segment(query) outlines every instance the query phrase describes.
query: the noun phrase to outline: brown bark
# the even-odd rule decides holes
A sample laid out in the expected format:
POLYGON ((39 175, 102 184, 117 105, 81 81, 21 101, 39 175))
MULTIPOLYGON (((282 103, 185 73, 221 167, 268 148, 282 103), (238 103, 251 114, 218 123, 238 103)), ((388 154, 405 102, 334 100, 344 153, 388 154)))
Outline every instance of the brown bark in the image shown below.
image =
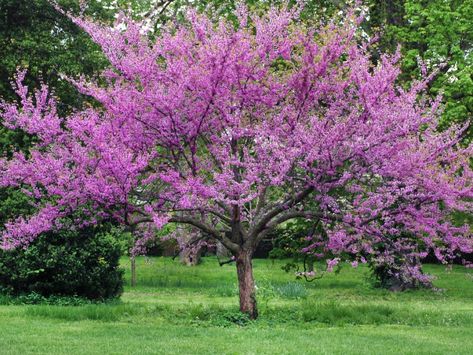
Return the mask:
POLYGON ((311 257, 309 257, 307 261, 307 271, 309 272, 313 272, 314 270, 314 259, 311 257))
POLYGON ((136 261, 135 257, 131 257, 131 287, 135 287, 136 285, 136 261))
POLYGON ((239 254, 236 259, 236 263, 239 286, 240 312, 248 314, 251 319, 256 319, 258 316, 255 285, 253 276, 252 259, 252 252, 246 250, 242 250, 239 254))
POLYGON ((202 250, 203 252, 202 247, 198 247, 200 248, 189 248, 184 248, 180 253, 180 260, 184 265, 191 266, 195 266, 199 264, 201 260, 202 250))
POLYGON ((232 254, 231 253, 221 242, 217 241, 216 244, 216 254, 218 258, 231 258, 232 254))

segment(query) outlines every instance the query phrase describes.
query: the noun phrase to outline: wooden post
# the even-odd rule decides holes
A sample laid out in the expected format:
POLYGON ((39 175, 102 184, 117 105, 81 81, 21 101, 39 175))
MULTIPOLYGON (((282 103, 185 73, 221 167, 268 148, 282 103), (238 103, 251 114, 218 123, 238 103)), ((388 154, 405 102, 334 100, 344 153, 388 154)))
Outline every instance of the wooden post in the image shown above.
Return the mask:
POLYGON ((135 287, 136 285, 136 261, 135 256, 132 256, 131 259, 131 287, 135 287))

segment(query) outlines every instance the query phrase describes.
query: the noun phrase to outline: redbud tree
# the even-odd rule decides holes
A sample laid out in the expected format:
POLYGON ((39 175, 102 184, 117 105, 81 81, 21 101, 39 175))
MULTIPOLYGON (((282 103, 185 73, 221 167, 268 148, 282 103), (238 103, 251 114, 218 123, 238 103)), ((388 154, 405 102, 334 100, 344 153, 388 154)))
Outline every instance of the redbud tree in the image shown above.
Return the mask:
POLYGON ((454 226, 448 217, 453 210, 472 211, 472 173, 468 163, 472 149, 459 146, 458 142, 464 127, 454 127, 438 133, 439 102, 422 98, 421 92, 428 82, 415 82, 407 89, 396 85, 398 55, 383 55, 377 64, 370 62, 369 43, 356 36, 358 19, 350 15, 341 25, 336 21, 314 29, 298 22, 298 9, 273 8, 263 15, 248 12, 242 5, 236 12, 237 23, 222 18, 216 23, 204 15, 189 11, 186 23, 167 25, 153 39, 142 31, 140 24, 124 17, 119 18, 114 27, 107 27, 82 17, 70 17, 100 45, 112 65, 94 81, 82 79, 74 81, 79 91, 96 99, 97 105, 60 118, 56 110, 56 101, 45 86, 31 96, 22 82, 24 72, 18 73, 16 84, 18 104, 1 103, 1 114, 4 125, 12 129, 22 129, 35 137, 35 144, 28 155, 19 152, 11 159, 1 161, 0 185, 17 187, 29 195, 37 212, 8 222, 2 231, 3 248, 26 247, 38 234, 53 229, 74 227, 65 222, 72 220, 79 226, 112 219, 134 230, 141 225, 158 229, 169 223, 181 223, 197 228, 207 237, 221 243, 233 254, 236 264, 240 298, 240 310, 255 319, 257 312, 252 256, 260 241, 272 230, 290 219, 302 218, 321 223, 328 236, 327 247, 333 252, 375 253, 374 244, 385 243, 388 254, 398 247, 420 252, 433 251, 442 262, 451 259, 459 252, 472 252, 472 239, 467 228, 454 226), (403 239, 406 229, 411 237, 403 239))

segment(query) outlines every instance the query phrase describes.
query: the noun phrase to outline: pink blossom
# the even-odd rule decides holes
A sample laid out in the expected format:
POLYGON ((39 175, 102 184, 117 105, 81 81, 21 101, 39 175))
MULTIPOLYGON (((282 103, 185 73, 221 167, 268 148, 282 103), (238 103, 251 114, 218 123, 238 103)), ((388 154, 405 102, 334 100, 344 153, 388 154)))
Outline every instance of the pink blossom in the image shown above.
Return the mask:
POLYGON ((327 263, 327 272, 332 272, 334 267, 335 266, 339 264, 340 258, 333 258, 335 259, 330 259, 326 261, 327 263))

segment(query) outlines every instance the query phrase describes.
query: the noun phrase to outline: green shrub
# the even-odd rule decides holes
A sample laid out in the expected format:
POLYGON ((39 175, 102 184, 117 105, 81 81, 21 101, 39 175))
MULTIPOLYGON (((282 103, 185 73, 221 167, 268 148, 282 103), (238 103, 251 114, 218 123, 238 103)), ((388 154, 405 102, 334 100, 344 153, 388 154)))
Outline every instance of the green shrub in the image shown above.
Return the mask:
POLYGON ((212 319, 212 323, 214 326, 227 327, 236 325, 242 327, 246 326, 251 324, 251 320, 248 315, 239 311, 232 311, 228 310, 220 313, 219 312, 219 316, 212 319))
POLYGON ((123 284, 123 270, 119 269, 120 247, 115 238, 105 233, 100 233, 95 228, 78 231, 64 231, 57 233, 46 233, 40 236, 26 249, 19 249, 8 251, 0 251, 0 293, 12 295, 23 295, 36 294, 43 297, 58 296, 76 296, 94 300, 111 298, 119 296, 122 292, 123 284))

